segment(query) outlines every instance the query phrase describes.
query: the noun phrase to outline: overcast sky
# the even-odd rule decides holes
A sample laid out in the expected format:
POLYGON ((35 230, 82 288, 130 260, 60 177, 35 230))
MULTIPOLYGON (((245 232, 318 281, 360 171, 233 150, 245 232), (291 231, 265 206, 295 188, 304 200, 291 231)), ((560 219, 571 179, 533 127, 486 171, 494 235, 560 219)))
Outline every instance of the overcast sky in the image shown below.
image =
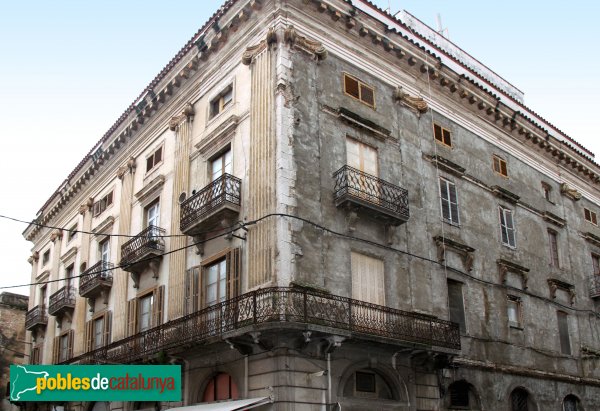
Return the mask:
MULTIPOLYGON (((153 78, 220 5, 220 1, 174 0, 160 2, 155 0, 52 1, 0 1, 0 122, 3 145, 0 166, 0 214, 25 220, 32 220, 42 205, 92 147, 153 78)), ((596 154, 600 153, 595 121, 599 114, 600 62, 598 55, 600 2, 585 1, 567 2, 515 1, 492 2, 411 0, 407 1, 375 1, 383 8, 391 7, 392 13, 404 9, 437 30, 438 12, 452 41, 524 92, 526 105, 596 154)), ((31 266, 26 262, 32 245, 21 236, 27 225, 0 218, 0 287, 29 283, 31 266)), ((28 287, 1 291, 29 293, 28 287)))

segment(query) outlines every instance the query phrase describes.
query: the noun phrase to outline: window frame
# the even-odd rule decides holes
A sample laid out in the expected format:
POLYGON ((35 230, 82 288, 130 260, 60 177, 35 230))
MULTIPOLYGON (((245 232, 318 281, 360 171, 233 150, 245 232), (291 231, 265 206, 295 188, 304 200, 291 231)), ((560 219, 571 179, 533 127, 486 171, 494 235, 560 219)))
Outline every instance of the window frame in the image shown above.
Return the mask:
POLYGON ((508 171, 508 167, 507 160, 500 156, 495 154, 492 155, 493 170, 496 174, 508 179, 509 178, 508 171), (498 163, 498 167, 496 166, 498 163))
POLYGON ((552 199, 552 187, 551 185, 547 183, 542 181, 541 183, 542 191, 543 194, 545 199, 549 202, 553 204, 554 204, 553 200, 552 199))
POLYGON ((560 268, 560 257, 558 241, 558 232, 551 229, 547 229, 548 236, 550 264, 551 266, 556 268, 560 268))
POLYGON ((433 124, 433 128, 434 140, 438 143, 445 147, 452 148, 453 148, 452 139, 452 134, 450 130, 444 127, 443 127, 439 124, 434 122, 433 124), (444 132, 448 133, 447 134, 448 140, 450 142, 446 142, 446 135, 444 132), (439 138, 438 140, 437 129, 439 129, 439 138))
POLYGON ((523 308, 522 299, 517 296, 508 294, 507 297, 507 308, 506 312, 507 314, 507 320, 508 326, 512 328, 523 329, 523 308), (511 320, 510 311, 512 305, 514 305, 516 316, 516 321, 511 320))
POLYGON ((42 253, 42 267, 46 266, 50 261, 50 248, 47 249, 47 250, 42 253))
POLYGON ((232 148, 230 144, 228 144, 208 159, 208 179, 210 184, 225 174, 233 175, 233 164, 234 166, 233 152, 232 148), (221 162, 221 171, 218 177, 214 177, 213 172, 213 164, 219 161, 221 162), (228 154, 229 156, 229 163, 226 162, 228 154))
POLYGON ((368 106, 375 110, 376 108, 376 95, 374 87, 364 82, 357 77, 350 74, 346 72, 342 72, 342 81, 343 91, 345 95, 350 97, 368 106), (346 78, 352 79, 357 82, 358 97, 352 94, 347 91, 346 82, 346 78), (372 104, 362 98, 362 89, 363 87, 371 91, 373 100, 372 104))
POLYGON ((586 207, 584 207, 584 219, 591 224, 595 226, 599 226, 598 225, 597 213, 591 210, 586 207))
POLYGON ((75 239, 76 239, 78 232, 78 223, 76 223, 67 230, 67 243, 69 243, 75 239))
POLYGON ((572 343, 570 338, 569 327, 569 314, 561 310, 557 310, 557 319, 559 342, 559 346, 561 354, 566 355, 572 355, 572 343), (564 318, 564 328, 561 327, 561 318, 564 318), (563 345, 563 342, 566 342, 566 346, 563 345))
POLYGON ((439 192, 440 202, 441 216, 443 221, 451 225, 460 226, 460 210, 459 206, 457 189, 455 183, 443 177, 439 177, 439 192), (444 198, 442 194, 442 184, 443 182, 446 188, 447 198, 444 198), (452 204, 451 197, 451 188, 454 192, 455 202, 452 204), (447 208, 449 218, 445 218, 444 215, 445 208, 447 208), (452 206, 454 205, 456 209, 456 215, 454 216, 452 212, 452 206), (446 202, 448 206, 444 207, 444 202, 446 202))
POLYGON ((99 216, 111 207, 114 203, 114 190, 110 190, 109 192, 104 195, 98 200, 93 203, 92 208, 92 215, 94 218, 99 216))
POLYGON ((164 144, 161 144, 155 148, 150 154, 146 156, 146 175, 156 170, 163 163, 164 159, 164 144), (156 159, 158 152, 159 154, 159 160, 156 159), (151 166, 149 169, 149 164, 150 164, 149 160, 151 160, 151 166))
POLYGON ((157 198, 144 207, 144 228, 147 228, 152 225, 156 227, 160 227, 160 219, 161 215, 160 198, 157 198), (157 224, 151 224, 150 217, 150 211, 156 207, 156 213, 154 218, 152 222, 157 224))
POLYGON ((516 233, 517 231, 514 216, 514 211, 506 207, 500 205, 498 208, 499 210, 499 219, 500 229, 501 233, 500 238, 502 244, 512 249, 517 249, 517 242, 516 233), (507 222, 507 215, 509 215, 512 227, 508 227, 507 222), (506 234, 507 242, 505 242, 503 238, 504 234, 504 230, 506 230, 506 234), (510 243, 510 235, 508 234, 512 234, 513 244, 510 243))
POLYGON ((600 275, 600 255, 596 253, 592 252, 591 254, 592 262, 592 266, 593 274, 596 275, 600 275))
POLYGON ((234 86, 233 81, 226 86, 218 93, 209 100, 209 106, 208 104, 209 114, 208 119, 212 120, 216 118, 228 109, 233 106, 234 102, 234 86), (230 94, 230 99, 226 101, 224 97, 230 94), (215 106, 218 109, 215 112, 215 106))

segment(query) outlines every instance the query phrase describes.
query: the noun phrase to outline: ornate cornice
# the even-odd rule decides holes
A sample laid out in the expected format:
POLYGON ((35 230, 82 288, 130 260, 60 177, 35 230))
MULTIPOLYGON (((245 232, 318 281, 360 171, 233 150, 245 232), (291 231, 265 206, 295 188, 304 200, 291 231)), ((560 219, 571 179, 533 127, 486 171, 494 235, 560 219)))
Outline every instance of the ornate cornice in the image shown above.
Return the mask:
POLYGON ((410 96, 409 93, 405 93, 402 89, 402 87, 397 87, 394 92, 394 99, 399 102, 403 104, 415 112, 420 116, 420 114, 425 113, 428 109, 428 104, 420 97, 410 96))
POLYGON ((241 61, 245 65, 251 65, 253 62, 256 56, 273 44, 276 44, 278 40, 277 35, 274 28, 272 26, 268 31, 265 39, 260 41, 258 44, 251 46, 247 47, 245 52, 243 53, 241 61))
POLYGON ((195 113, 194 106, 190 103, 186 103, 181 113, 172 117, 169 122, 169 129, 173 131, 177 130, 180 124, 186 121, 193 121, 195 113))
POLYGON ((121 180, 123 179, 125 175, 128 171, 132 174, 135 172, 136 168, 137 167, 135 158, 133 156, 131 157, 130 157, 126 164, 120 167, 117 171, 117 177, 121 180))
POLYGON ((62 240, 63 235, 63 231, 60 229, 55 229, 52 233, 50 237, 50 239, 53 243, 54 242, 57 240, 62 240))
POLYGON ((291 25, 284 30, 284 41, 292 47, 314 56, 315 60, 324 60, 327 56, 328 52, 327 51, 321 42, 308 38, 304 36, 298 35, 294 27, 291 25))

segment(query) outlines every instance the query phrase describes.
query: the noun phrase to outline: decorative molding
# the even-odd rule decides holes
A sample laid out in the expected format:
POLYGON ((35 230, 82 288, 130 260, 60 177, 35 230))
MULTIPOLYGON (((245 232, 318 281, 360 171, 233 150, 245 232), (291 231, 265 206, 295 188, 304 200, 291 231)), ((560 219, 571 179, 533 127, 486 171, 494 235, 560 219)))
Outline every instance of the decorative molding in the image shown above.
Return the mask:
POLYGON ((401 86, 398 86, 394 91, 393 96, 396 101, 403 104, 413 111, 419 116, 424 113, 429 109, 428 105, 423 98, 419 97, 412 96, 408 93, 404 92, 401 86))
POLYGON ((272 26, 268 31, 265 39, 260 41, 258 44, 251 46, 247 47, 245 51, 242 56, 242 64, 249 66, 254 62, 256 56, 273 44, 277 43, 278 39, 274 28, 272 26))
POLYGON ((435 164, 438 168, 442 170, 453 174, 461 177, 465 174, 466 168, 463 167, 439 155, 431 155, 423 154, 424 159, 435 164))
POLYGON ((83 215, 92 208, 94 201, 94 200, 91 196, 86 202, 86 203, 80 205, 79 210, 79 214, 83 215))
POLYGON ((439 262, 442 263, 446 260, 446 249, 449 248, 453 250, 462 256, 463 264, 465 270, 469 272, 473 270, 474 255, 475 249, 469 246, 448 238, 441 235, 432 237, 437 245, 437 257, 439 262))
POLYGON ((590 232, 584 232, 586 233, 582 233, 583 238, 587 241, 595 246, 600 247, 600 237, 590 232))
POLYGON ((165 178, 162 174, 153 179, 140 190, 134 194, 137 200, 141 203, 143 203, 155 196, 162 188, 165 182, 165 178))
POLYGON ((292 47, 314 56, 314 59, 318 61, 323 60, 327 57, 328 52, 327 51, 321 42, 302 36, 298 35, 294 27, 291 25, 284 30, 284 41, 292 47))
POLYGON ((515 204, 519 202, 520 196, 506 189, 496 185, 491 187, 492 192, 498 197, 507 201, 515 204))
POLYGON ((78 248, 74 246, 75 247, 72 247, 67 251, 60 257, 62 263, 65 264, 71 260, 74 259, 77 254, 78 250, 78 248))
POLYGON ((92 229, 92 233, 96 236, 100 235, 105 234, 111 229, 114 222, 114 218, 113 216, 109 216, 95 227, 95 228, 92 229))
POLYGON ((565 226, 566 222, 566 220, 548 211, 544 211, 542 216, 544 220, 561 228, 565 226))
POLYGON ((39 260, 39 253, 38 251, 34 251, 31 256, 32 261, 36 262, 36 264, 39 260))
POLYGON ((117 171, 117 177, 122 180, 127 172, 128 170, 132 175, 135 171, 137 166, 136 164, 136 160, 133 156, 131 157, 130 157, 126 164, 120 167, 117 171))
POLYGON ((233 114, 228 117, 214 130, 202 138, 200 142, 195 145, 196 148, 201 156, 206 160, 208 155, 212 154, 216 150, 221 148, 232 139, 239 122, 239 117, 233 114))
POLYGON ((181 113, 172 117, 169 122, 169 129, 172 131, 176 131, 181 123, 188 121, 192 122, 195 114, 194 106, 189 102, 185 104, 184 108, 181 113))
POLYGON ((343 107, 339 107, 337 110, 331 107, 323 105, 322 109, 325 112, 339 118, 348 124, 362 131, 365 131, 380 139, 384 140, 391 137, 391 131, 378 125, 372 121, 365 118, 343 107))
POLYGON ((566 183, 562 183, 560 186, 560 193, 574 201, 578 201, 582 198, 582 194, 578 191, 576 189, 572 188, 566 183))
POLYGON ((528 273, 530 269, 508 260, 499 259, 496 261, 499 268, 500 280, 501 284, 506 284, 508 272, 512 272, 521 276, 522 278, 522 287, 525 291, 528 287, 528 273))
POLYGON ((562 290, 569 294, 569 301, 572 306, 575 301, 576 295, 575 286, 557 279, 548 279, 547 281, 549 286, 550 292, 550 297, 555 300, 557 290, 562 290))

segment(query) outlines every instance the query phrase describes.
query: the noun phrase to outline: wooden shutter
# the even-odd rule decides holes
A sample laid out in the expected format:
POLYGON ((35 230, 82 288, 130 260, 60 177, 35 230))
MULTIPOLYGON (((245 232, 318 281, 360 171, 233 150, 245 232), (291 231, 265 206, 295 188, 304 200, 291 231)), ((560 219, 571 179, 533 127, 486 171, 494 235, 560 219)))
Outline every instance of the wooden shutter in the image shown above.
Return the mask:
POLYGON ((94 346, 93 338, 94 334, 93 329, 93 320, 90 320, 85 323, 84 333, 85 351, 88 352, 92 350, 93 350, 94 346))
POLYGON ((68 353, 67 358, 69 359, 73 358, 74 340, 74 330, 70 330, 68 333, 68 353))
POLYGON ((138 301, 135 297, 134 299, 128 301, 128 335, 130 336, 134 335, 137 331, 137 317, 138 311, 137 306, 138 301))
POLYGON ((344 75, 344 88, 345 92, 354 97, 358 99, 359 97, 359 82, 355 79, 347 75, 344 75))
POLYGON ((370 257, 356 252, 351 252, 351 259, 352 283, 352 298, 380 305, 385 305, 384 288, 384 264, 382 260, 370 257))
POLYGON ((201 268, 200 266, 196 266, 189 269, 187 271, 185 279, 185 314, 190 314, 197 311, 199 307, 200 301, 200 290, 199 288, 201 268))
POLYGON ((162 324, 163 320, 163 310, 164 290, 164 286, 159 286, 153 291, 152 314, 152 327, 162 324))
POLYGON ((104 316, 104 321, 103 340, 103 344, 101 345, 105 346, 109 344, 110 343, 111 323, 111 311, 107 311, 104 316))
POLYGON ((241 266, 240 249, 236 248, 228 252, 226 257, 227 275, 226 279, 227 283, 227 298, 229 299, 240 295, 240 286, 241 266))
POLYGON ((52 362, 53 364, 57 364, 59 359, 60 347, 60 336, 54 338, 53 350, 52 357, 52 362))

